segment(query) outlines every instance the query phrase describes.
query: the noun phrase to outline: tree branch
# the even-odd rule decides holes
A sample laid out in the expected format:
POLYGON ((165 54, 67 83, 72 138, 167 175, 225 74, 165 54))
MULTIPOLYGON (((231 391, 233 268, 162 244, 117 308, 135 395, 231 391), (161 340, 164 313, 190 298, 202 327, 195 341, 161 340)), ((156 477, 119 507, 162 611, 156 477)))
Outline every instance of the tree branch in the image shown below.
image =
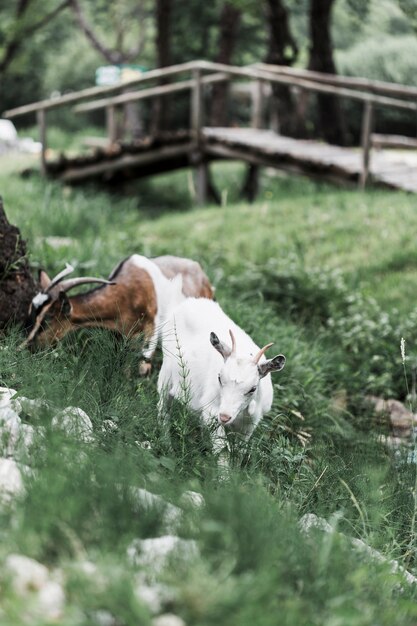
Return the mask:
POLYGON ((82 11, 80 4, 78 0, 69 0, 69 3, 74 13, 79 26, 95 49, 111 64, 118 64, 124 62, 123 54, 118 51, 112 50, 106 46, 99 39, 87 21, 82 11))
MULTIPOLYGON (((69 0, 65 0, 52 11, 30 27, 21 29, 17 28, 12 38, 7 45, 3 58, 0 63, 0 74, 4 72, 13 60, 21 46, 24 39, 33 35, 37 31, 46 25, 53 19, 65 8, 69 5, 69 0)), ((22 19, 32 0, 21 0, 17 6, 16 15, 16 22, 22 19)))
POLYGON ((54 19, 63 9, 67 8, 70 4, 70 0, 63 0, 63 2, 59 5, 50 13, 46 15, 38 22, 23 30, 22 33, 23 36, 30 36, 54 19))

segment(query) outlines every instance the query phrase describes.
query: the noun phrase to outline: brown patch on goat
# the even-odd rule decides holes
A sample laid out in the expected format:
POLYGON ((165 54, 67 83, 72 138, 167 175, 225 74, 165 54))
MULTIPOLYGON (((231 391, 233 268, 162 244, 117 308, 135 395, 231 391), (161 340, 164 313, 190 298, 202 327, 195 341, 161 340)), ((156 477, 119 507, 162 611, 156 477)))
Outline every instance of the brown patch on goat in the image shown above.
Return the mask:
POLYGON ((115 284, 98 288, 87 293, 73 296, 70 300, 72 306, 71 321, 76 327, 97 326, 117 331, 126 336, 133 337, 142 332, 147 340, 152 336, 154 325, 154 319, 157 312, 157 304, 155 288, 151 277, 147 272, 136 267, 134 272, 129 272, 128 261, 121 266, 117 275, 113 277, 115 284))
POLYGON ((214 290, 207 276, 198 262, 189 259, 166 255, 151 259, 160 269, 167 278, 171 279, 180 273, 183 278, 183 292, 185 296, 190 297, 214 299, 214 290))

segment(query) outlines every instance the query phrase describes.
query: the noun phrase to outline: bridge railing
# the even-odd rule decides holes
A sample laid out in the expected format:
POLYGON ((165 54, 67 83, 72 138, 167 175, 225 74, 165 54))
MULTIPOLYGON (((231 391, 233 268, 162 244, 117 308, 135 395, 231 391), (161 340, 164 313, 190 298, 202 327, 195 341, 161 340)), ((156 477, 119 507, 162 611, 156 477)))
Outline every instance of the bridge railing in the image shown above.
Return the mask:
POLYGON ((264 84, 279 84, 317 93, 321 93, 363 102, 363 111, 361 140, 362 150, 362 170, 359 183, 364 187, 369 174, 373 114, 375 107, 382 106, 417 111, 417 88, 391 83, 325 74, 275 65, 259 64, 243 67, 239 67, 204 61, 194 61, 150 71, 132 80, 109 87, 95 87, 23 106, 5 112, 3 117, 12 118, 32 112, 36 113, 42 145, 41 166, 46 172, 47 129, 46 114, 50 110, 65 106, 73 106, 76 113, 105 109, 106 113, 108 141, 112 143, 116 138, 116 111, 118 107, 142 100, 156 98, 183 91, 190 91, 190 120, 189 124, 196 150, 201 144, 202 130, 204 123, 204 105, 203 92, 206 86, 219 82, 239 80, 251 81, 254 86, 252 104, 251 127, 261 128, 263 123, 264 84), (167 79, 174 79, 178 81, 149 86, 149 83, 163 83, 167 79))

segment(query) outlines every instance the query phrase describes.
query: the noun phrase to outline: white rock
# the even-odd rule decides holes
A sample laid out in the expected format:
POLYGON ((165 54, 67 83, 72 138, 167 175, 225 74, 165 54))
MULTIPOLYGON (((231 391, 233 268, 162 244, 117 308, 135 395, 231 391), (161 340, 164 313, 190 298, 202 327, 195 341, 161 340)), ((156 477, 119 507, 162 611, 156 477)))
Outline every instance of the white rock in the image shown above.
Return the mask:
POLYGON ((21 416, 22 412, 32 417, 38 415, 42 411, 49 408, 49 404, 45 400, 39 399, 32 399, 21 396, 17 399, 21 408, 17 408, 13 404, 17 401, 12 399, 12 406, 21 416))
MULTIPOLYGON (((389 564, 391 572, 395 573, 400 572, 409 584, 417 584, 417 578, 402 566, 401 566, 397 560, 390 559, 361 540, 356 538, 352 538, 342 533, 336 533, 341 537, 348 541, 354 549, 366 555, 369 559, 383 563, 389 564)), ((308 534, 313 527, 327 533, 333 533, 337 531, 323 518, 319 517, 314 514, 305 514, 299 521, 299 527, 302 532, 308 534)))
POLYGON ((175 598, 174 590, 166 585, 154 582, 151 584, 146 583, 146 576, 141 572, 136 578, 136 583, 134 588, 134 592, 136 596, 142 603, 146 605, 152 615, 159 614, 167 604, 171 604, 175 598))
POLYGON ((20 595, 25 595, 30 591, 38 591, 48 582, 49 574, 48 569, 43 565, 35 560, 25 556, 16 554, 10 554, 7 558, 5 564, 6 571, 10 574, 11 578, 12 586, 15 592, 20 595))
POLYGON ((4 502, 10 502, 14 497, 23 494, 24 487, 21 472, 16 462, 12 459, 0 458, 0 499, 4 502))
POLYGON ((92 613, 93 622, 99 626, 116 626, 120 623, 109 611, 101 609, 102 610, 97 610, 92 613))
POLYGON ((181 495, 180 502, 182 506, 191 508, 200 509, 205 506, 205 501, 203 495, 195 491, 187 490, 181 495))
POLYGON ((118 427, 117 423, 110 419, 106 419, 108 420, 104 420, 101 427, 101 431, 105 433, 114 433, 118 431, 118 427))
POLYGON ((152 448, 151 442, 148 440, 141 441, 137 440, 135 442, 138 447, 139 447, 146 450, 151 450, 152 448))
POLYGON ((19 151, 24 152, 31 154, 37 154, 41 152, 42 148, 42 143, 34 140, 29 137, 25 137, 18 140, 18 147, 19 151))
POLYGON ((131 487, 130 492, 133 497, 134 501, 138 506, 138 513, 142 509, 160 509, 162 512, 162 523, 165 531, 172 532, 176 530, 182 521, 183 512, 181 509, 166 501, 160 496, 152 493, 144 489, 135 487, 131 487))
MULTIPOLYGON (((56 620, 62 616, 65 603, 65 595, 62 586, 57 580, 53 580, 47 567, 35 560, 25 556, 17 554, 11 554, 6 558, 5 565, 5 570, 9 574, 14 592, 20 596, 26 599, 29 594, 32 594, 31 611, 35 615, 40 615, 48 620, 56 620)), ((58 571, 57 575, 61 573, 58 571)))
POLYGON ((186 626, 184 620, 178 616, 170 613, 166 613, 154 618, 152 621, 152 626, 186 626))
POLYGON ((156 576, 162 573, 172 558, 188 561, 197 557, 199 553, 197 545, 194 540, 185 540, 173 535, 167 535, 165 536, 140 540, 134 540, 129 546, 127 550, 128 558, 132 564, 142 568, 146 576, 150 580, 154 580, 156 576))
MULTIPOLYGON (((21 426, 19 440, 19 444, 23 447, 25 451, 29 450, 33 444, 36 432, 33 426, 22 422, 21 426)), ((37 432, 43 432, 42 430, 37 432)))
POLYGON ((4 456, 12 456, 16 448, 21 432, 21 421, 17 413, 12 408, 3 406, 0 410, 0 449, 4 456))
POLYGON ((0 141, 8 143, 13 143, 17 141, 17 131, 13 123, 9 120, 4 119, 0 119, 0 141))
POLYGON ((75 567, 83 574, 89 577, 97 577, 98 569, 95 563, 94 563, 90 561, 79 561, 74 564, 75 567))
POLYGON ((51 424, 53 428, 62 430, 68 435, 76 438, 86 443, 94 442, 92 423, 88 415, 81 409, 77 407, 67 407, 53 417, 51 424))
POLYGON ((28 453, 30 448, 34 441, 35 431, 34 427, 28 424, 22 423, 20 418, 16 412, 11 408, 3 407, 0 411, 0 450, 3 455, 7 457, 13 457, 18 460, 20 456, 28 453))
POLYGON ((10 407, 10 402, 11 400, 17 393, 15 389, 4 387, 0 387, 0 409, 7 407, 10 407))
POLYGON ((58 582, 51 580, 47 580, 40 588, 37 599, 37 609, 41 612, 44 617, 55 620, 62 616, 63 611, 65 604, 65 594, 62 587, 58 582))

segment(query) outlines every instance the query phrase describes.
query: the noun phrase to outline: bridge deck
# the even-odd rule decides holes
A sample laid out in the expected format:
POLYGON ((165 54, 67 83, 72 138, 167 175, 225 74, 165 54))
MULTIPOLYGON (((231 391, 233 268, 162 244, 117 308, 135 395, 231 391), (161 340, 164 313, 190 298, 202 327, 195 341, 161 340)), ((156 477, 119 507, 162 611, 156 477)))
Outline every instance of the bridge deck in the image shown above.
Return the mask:
MULTIPOLYGON (((316 141, 295 139, 278 135, 272 131, 247 128, 203 128, 207 154, 215 156, 242 159, 254 163, 297 170, 306 174, 321 176, 325 178, 357 181, 362 169, 362 153, 359 149, 334 146, 316 141)), ((370 172, 373 181, 387 186, 417 193, 417 153, 390 151, 375 151, 371 153, 370 172)))
MULTIPOLYGON (((241 160, 250 163, 268 166, 339 182, 357 182, 362 169, 362 151, 358 148, 348 148, 328 145, 322 142, 295 139, 278 135, 272 131, 247 128, 219 128, 205 127, 201 133, 201 142, 197 145, 189 131, 167 134, 156 139, 148 138, 132 144, 116 144, 108 148, 98 149, 88 155, 69 158, 63 156, 57 161, 47 163, 47 170, 49 175, 71 183, 94 178, 109 182, 126 178, 135 178, 195 165, 196 150, 206 160, 224 158, 241 160)), ((370 175, 375 183, 390 187, 417 193, 417 151, 373 150, 370 163, 370 175)))

